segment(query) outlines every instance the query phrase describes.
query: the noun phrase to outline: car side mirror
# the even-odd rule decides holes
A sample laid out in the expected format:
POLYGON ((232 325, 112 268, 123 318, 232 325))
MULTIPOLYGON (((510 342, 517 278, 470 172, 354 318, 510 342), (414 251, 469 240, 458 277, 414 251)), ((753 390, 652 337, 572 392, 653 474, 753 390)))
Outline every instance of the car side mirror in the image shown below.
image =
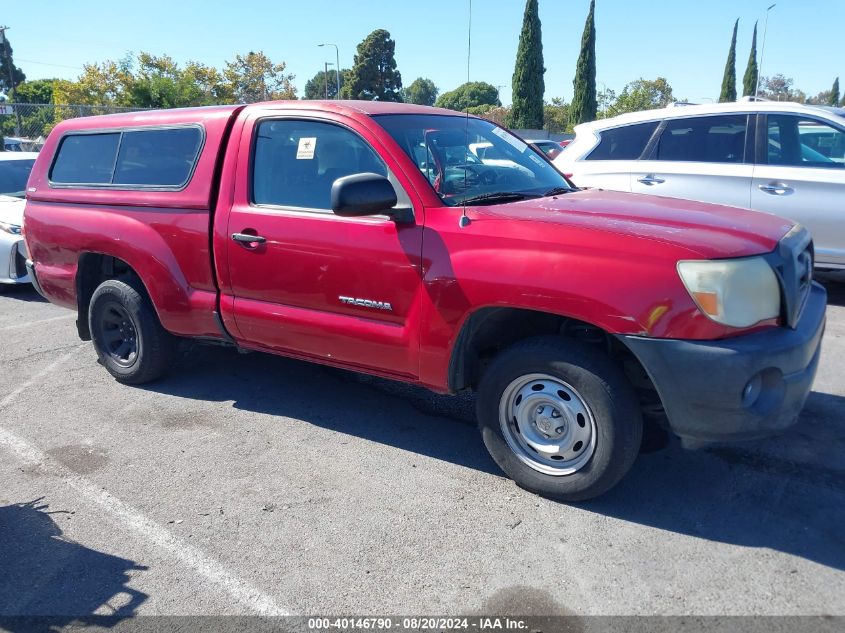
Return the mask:
POLYGON ((359 217, 375 215, 388 215, 398 222, 407 222, 409 209, 393 209, 398 201, 396 192, 393 186, 386 177, 373 173, 361 173, 339 178, 333 182, 331 193, 331 203, 332 211, 337 215, 344 217, 359 217))

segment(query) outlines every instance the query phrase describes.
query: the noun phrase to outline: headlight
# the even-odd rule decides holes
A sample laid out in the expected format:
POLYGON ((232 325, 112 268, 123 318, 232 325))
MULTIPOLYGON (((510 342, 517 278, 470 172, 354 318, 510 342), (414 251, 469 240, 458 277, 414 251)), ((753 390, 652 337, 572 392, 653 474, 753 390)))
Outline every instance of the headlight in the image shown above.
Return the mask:
POLYGON ((17 225, 12 224, 3 222, 0 221, 0 231, 1 231, 15 235, 21 235, 21 227, 17 225))
POLYGON ((743 259, 699 261, 679 261, 678 272, 686 288, 702 312, 714 321, 733 327, 749 327, 764 320, 777 317, 780 312, 780 288, 774 272, 768 263, 761 257, 741 258, 743 259))

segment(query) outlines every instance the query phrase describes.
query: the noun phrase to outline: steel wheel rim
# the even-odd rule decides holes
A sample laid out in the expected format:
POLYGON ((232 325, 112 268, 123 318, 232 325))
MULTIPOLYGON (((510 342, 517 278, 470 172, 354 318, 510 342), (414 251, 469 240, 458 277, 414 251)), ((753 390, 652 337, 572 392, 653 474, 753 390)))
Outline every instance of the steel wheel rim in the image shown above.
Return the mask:
POLYGON ((538 472, 555 476, 563 476, 573 474, 585 466, 595 452, 597 434, 594 416, 586 402, 577 390, 561 379, 545 374, 528 374, 520 377, 510 383, 503 392, 499 408, 500 425, 506 442, 515 455, 525 464, 538 472))
POLYGON ((98 322, 99 336, 102 351, 116 364, 125 368, 131 367, 138 358, 138 333, 137 328, 129 312, 122 304, 112 301, 103 306, 98 322))

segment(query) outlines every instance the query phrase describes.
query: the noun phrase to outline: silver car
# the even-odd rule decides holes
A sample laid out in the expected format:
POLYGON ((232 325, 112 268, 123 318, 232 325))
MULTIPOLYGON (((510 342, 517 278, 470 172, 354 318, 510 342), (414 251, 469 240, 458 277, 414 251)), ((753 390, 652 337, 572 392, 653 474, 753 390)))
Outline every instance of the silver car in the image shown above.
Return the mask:
POLYGON ((698 200, 769 212, 800 222, 810 230, 814 238, 817 268, 845 269, 845 109, 792 103, 748 100, 735 103, 682 106, 623 115, 576 126, 576 139, 554 160, 554 164, 577 185, 698 200))

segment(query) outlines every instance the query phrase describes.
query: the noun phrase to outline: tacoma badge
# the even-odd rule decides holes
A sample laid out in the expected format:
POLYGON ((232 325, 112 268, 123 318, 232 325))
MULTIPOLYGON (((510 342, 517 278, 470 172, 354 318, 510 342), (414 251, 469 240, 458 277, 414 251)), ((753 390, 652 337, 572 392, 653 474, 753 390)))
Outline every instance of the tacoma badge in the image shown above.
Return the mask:
POLYGON ((339 300, 343 303, 362 307, 371 308, 387 311, 393 311, 391 304, 388 302, 377 301, 366 299, 346 297, 344 296, 338 296, 339 300))

